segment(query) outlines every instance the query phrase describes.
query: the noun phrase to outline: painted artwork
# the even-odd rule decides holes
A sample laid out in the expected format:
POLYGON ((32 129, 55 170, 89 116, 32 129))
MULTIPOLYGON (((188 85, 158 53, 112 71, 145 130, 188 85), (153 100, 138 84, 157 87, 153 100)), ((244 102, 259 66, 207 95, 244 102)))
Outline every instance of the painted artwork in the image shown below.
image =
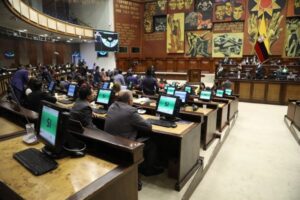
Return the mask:
POLYGON ((158 0, 157 3, 157 13, 155 14, 166 14, 167 12, 167 0, 158 0))
POLYGON ((285 44, 284 55, 287 57, 300 57, 300 19, 298 18, 292 18, 288 20, 286 24, 286 35, 285 44))
POLYGON ((212 35, 211 31, 193 31, 191 32, 186 32, 186 42, 185 48, 186 56, 195 57, 210 57, 211 55, 211 43, 212 35))
POLYGON ((144 21, 144 32, 147 33, 152 33, 153 31, 153 15, 155 15, 155 13, 157 5, 156 3, 147 3, 145 4, 144 21))
POLYGON ((194 8, 194 0, 168 0, 168 13, 173 13, 184 12, 188 12, 193 10, 194 8))
POLYGON ((242 57, 243 55, 243 38, 244 34, 242 33, 221 33, 219 34, 213 34, 212 54, 212 57, 242 57))
POLYGON ((167 17, 167 53, 184 53, 184 13, 177 13, 173 14, 168 14, 167 17))
POLYGON ((211 19, 204 20, 202 14, 198 12, 190 12, 185 14, 185 29, 186 31, 201 30, 211 29, 212 28, 212 24, 211 19))
POLYGON ((282 52, 284 37, 284 32, 283 32, 285 20, 284 15, 286 0, 268 0, 264 1, 258 0, 249 0, 248 4, 248 8, 249 14, 247 18, 247 23, 245 27, 247 33, 244 50, 248 51, 244 53, 247 54, 254 54, 254 46, 259 36, 261 36, 264 38, 264 42, 270 55, 274 53, 280 55, 282 52))
POLYGON ((157 32, 165 32, 166 30, 166 16, 154 16, 154 31, 157 32))
POLYGON ((198 16, 199 22, 198 29, 211 29, 212 27, 212 23, 213 5, 213 0, 196 0, 195 3, 195 12, 199 13, 198 16))
POLYGON ((245 1, 243 0, 216 0, 216 1, 214 5, 213 20, 215 22, 234 21, 243 21, 245 18, 245 1))

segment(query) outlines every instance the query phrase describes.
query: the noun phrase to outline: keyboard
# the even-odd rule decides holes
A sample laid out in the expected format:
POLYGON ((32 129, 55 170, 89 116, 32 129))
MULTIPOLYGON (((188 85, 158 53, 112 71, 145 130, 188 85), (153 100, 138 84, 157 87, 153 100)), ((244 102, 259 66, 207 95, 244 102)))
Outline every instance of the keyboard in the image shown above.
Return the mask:
POLYGON ((18 152, 13 155, 14 160, 15 159, 28 170, 34 175, 38 176, 57 168, 58 164, 57 162, 45 154, 38 150, 34 148, 28 148, 28 149, 18 152))
POLYGON ((106 110, 102 109, 93 109, 93 112, 99 114, 105 114, 108 112, 106 110))
POLYGON ((59 103, 66 104, 72 104, 73 102, 73 101, 65 99, 63 100, 58 100, 59 103))
POLYGON ((155 125, 165 127, 169 127, 167 128, 173 127, 173 128, 177 127, 177 124, 174 122, 166 121, 166 120, 150 119, 145 120, 147 121, 153 125, 155 125))

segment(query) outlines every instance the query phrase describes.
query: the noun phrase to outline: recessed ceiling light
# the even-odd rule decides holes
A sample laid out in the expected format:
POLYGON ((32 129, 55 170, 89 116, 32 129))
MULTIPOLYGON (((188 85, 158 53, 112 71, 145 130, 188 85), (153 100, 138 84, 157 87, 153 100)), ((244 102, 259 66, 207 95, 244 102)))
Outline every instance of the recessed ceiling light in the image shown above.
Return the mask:
POLYGON ((62 38, 58 36, 57 39, 58 39, 62 38))
POLYGON ((68 40, 72 41, 74 39, 71 38, 68 40))
POLYGON ((72 41, 68 40, 66 41, 69 43, 72 41))

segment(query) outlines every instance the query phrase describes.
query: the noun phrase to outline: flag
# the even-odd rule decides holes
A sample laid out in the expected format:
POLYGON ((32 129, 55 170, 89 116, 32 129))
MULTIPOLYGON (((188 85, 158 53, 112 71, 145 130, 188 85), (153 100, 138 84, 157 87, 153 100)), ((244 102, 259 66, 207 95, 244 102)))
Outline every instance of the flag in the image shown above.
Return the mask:
POLYGON ((269 40, 267 37, 267 33, 265 19, 263 14, 260 24, 259 29, 259 36, 254 47, 256 53, 260 62, 263 62, 268 59, 270 51, 270 45, 269 40))
POLYGON ((260 23, 259 30, 259 36, 264 38, 264 42, 268 52, 270 55, 270 44, 269 39, 267 35, 266 21, 265 20, 264 15, 263 15, 260 23))
POLYGON ((262 39, 258 39, 254 47, 255 51, 260 62, 263 62, 268 59, 269 56, 268 51, 265 44, 263 37, 262 39))

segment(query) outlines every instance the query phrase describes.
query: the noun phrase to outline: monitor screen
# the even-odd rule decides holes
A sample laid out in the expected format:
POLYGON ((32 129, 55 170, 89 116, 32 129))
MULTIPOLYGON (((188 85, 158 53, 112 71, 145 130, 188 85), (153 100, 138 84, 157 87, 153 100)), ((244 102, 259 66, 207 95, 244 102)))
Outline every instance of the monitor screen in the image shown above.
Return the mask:
POLYGON ((203 90, 204 91, 201 91, 200 95, 200 99, 203 100, 210 100, 211 98, 212 91, 211 93, 211 91, 207 91, 203 90))
POLYGON ((94 38, 95 36, 95 50, 97 51, 114 52, 118 52, 119 50, 119 37, 118 33, 115 32, 105 31, 96 30, 95 33, 94 38))
POLYGON ((164 87, 164 89, 166 92, 169 86, 169 84, 166 84, 164 87))
POLYGON ((182 103, 186 103, 187 93, 186 91, 175 91, 175 94, 174 95, 179 97, 182 103))
POLYGON ((225 94, 228 95, 232 95, 232 90, 230 89, 225 89, 225 94))
POLYGON ((96 103, 108 105, 110 101, 111 93, 113 91, 109 90, 105 90, 101 89, 98 91, 97 100, 96 98, 96 103))
POLYGON ((185 91, 189 93, 190 95, 192 91, 192 87, 190 86, 185 86, 185 91))
POLYGON ((48 87, 48 91, 51 92, 53 92, 55 84, 55 82, 53 81, 51 81, 48 87))
POLYGON ((104 82, 102 86, 102 89, 109 89, 110 83, 111 82, 104 82))
POLYGON ((224 93, 224 90, 222 90, 218 89, 217 91, 216 89, 216 96, 219 97, 223 97, 224 93))
POLYGON ((167 89, 167 94, 170 95, 174 95, 175 89, 175 87, 171 86, 170 85, 167 89))
POLYGON ((59 111, 56 110, 45 105, 44 105, 42 109, 40 126, 39 135, 45 140, 49 143, 55 146, 55 144, 57 133, 58 125, 59 111))
POLYGON ((161 96, 158 103, 157 112, 163 113, 164 114, 173 115, 175 110, 176 102, 176 97, 161 96))
POLYGON ((67 95, 67 96, 72 97, 76 96, 75 95, 76 85, 72 84, 70 84, 68 88, 67 95))

